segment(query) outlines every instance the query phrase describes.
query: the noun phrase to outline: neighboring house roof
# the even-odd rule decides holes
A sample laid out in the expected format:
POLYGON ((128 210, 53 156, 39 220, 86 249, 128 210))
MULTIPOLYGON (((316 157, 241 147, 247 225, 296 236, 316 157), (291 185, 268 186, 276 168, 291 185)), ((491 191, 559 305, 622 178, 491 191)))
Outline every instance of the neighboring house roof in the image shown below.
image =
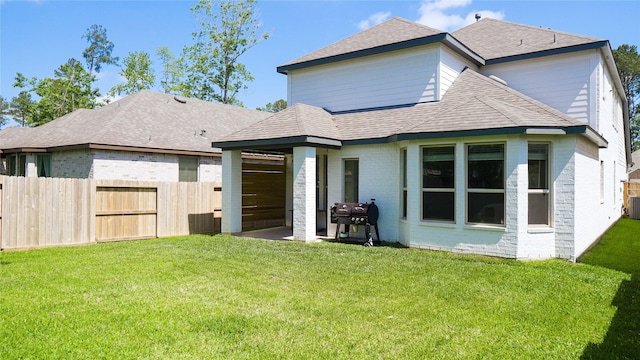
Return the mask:
POLYGON ((565 134, 569 133, 582 134, 603 148, 608 143, 588 126, 551 107, 520 93, 497 81, 484 76, 470 69, 466 69, 458 76, 441 101, 397 108, 332 114, 321 108, 298 104, 291 108, 292 111, 278 113, 249 128, 239 131, 212 144, 224 148, 250 148, 277 147, 282 148, 300 145, 303 136, 314 137, 308 144, 333 146, 388 142, 408 139, 443 138, 458 136, 528 133, 565 134), (287 131, 277 131, 289 127, 287 131), (321 143, 316 139, 325 139, 321 143))
POLYGON ((286 73, 291 70, 364 56, 426 44, 442 42, 475 61, 480 63, 481 59, 444 31, 438 30, 398 17, 387 21, 332 44, 278 67, 277 72, 286 73))
POLYGON ((519 24, 493 19, 485 18, 460 29, 452 33, 454 37, 485 59, 487 64, 510 60, 515 57, 544 52, 546 56, 551 51, 560 52, 564 51, 583 50, 587 48, 599 48, 607 44, 606 40, 576 35, 557 31, 550 29, 519 24))
POLYGON ((640 150, 638 150, 632 153, 632 158, 633 166, 632 166, 628 169, 628 173, 630 174, 640 170, 640 150))
POLYGON ((91 110, 80 109, 36 128, 11 128, 0 131, 0 149, 5 152, 42 149, 120 147, 142 151, 219 153, 221 149, 213 149, 210 142, 249 126, 271 115, 269 113, 195 99, 182 97, 145 90, 119 100, 103 107, 91 110))

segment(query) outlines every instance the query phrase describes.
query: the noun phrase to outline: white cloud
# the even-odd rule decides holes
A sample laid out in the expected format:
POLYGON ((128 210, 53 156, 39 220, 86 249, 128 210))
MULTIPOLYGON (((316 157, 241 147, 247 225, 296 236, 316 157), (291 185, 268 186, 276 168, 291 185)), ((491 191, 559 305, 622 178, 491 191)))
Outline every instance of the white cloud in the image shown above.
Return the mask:
POLYGON ((464 8, 472 4, 472 0, 423 0, 419 10, 420 17, 416 22, 439 30, 448 31, 452 31, 470 24, 476 21, 475 14, 479 14, 484 18, 504 19, 504 13, 499 11, 481 10, 470 11, 465 15, 456 14, 453 9, 460 8, 464 8))
POLYGON ((379 24, 389 19, 392 13, 388 12, 379 12, 369 16, 366 20, 363 20, 358 23, 358 28, 361 30, 365 30, 371 27, 379 24))

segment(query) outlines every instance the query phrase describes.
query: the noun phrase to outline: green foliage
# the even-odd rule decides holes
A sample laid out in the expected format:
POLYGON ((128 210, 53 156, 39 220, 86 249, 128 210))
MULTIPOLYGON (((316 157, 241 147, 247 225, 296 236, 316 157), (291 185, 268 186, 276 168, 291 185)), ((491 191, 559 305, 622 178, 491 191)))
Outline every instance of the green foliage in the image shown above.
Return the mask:
POLYGON ((273 104, 271 102, 267 103, 264 107, 257 107, 256 110, 258 110, 268 112, 276 113, 283 110, 287 108, 287 104, 286 100, 282 99, 278 99, 280 100, 276 100, 273 104))
MULTIPOLYGON (((585 354, 597 358, 636 358, 636 349, 610 347, 608 354, 592 348, 610 339, 610 321, 617 315, 614 301, 630 275, 617 269, 558 261, 523 262, 390 247, 366 247, 332 243, 305 243, 237 238, 223 235, 210 236, 198 235, 185 237, 0 253, 0 358, 132 358, 345 359, 392 358, 437 359, 465 358, 476 359, 577 359, 585 354)), ((620 335, 637 340, 637 329, 620 335)), ((637 316, 628 323, 639 324, 637 316)), ((638 257, 635 248, 628 250, 638 257)))
POLYGON ((27 79, 22 73, 17 73, 14 86, 25 89, 12 102, 13 114, 22 120, 25 125, 32 126, 38 126, 62 116, 79 108, 93 108, 98 105, 97 100, 100 94, 97 88, 91 88, 95 77, 86 71, 80 62, 72 58, 53 72, 55 77, 39 79, 33 78, 27 79), (31 97, 32 92, 39 100, 33 101, 31 97))
POLYGON ((147 52, 142 51, 130 53, 123 60, 123 65, 119 74, 125 78, 127 82, 123 84, 118 84, 111 88, 110 92, 111 96, 123 94, 129 95, 139 91, 152 88, 155 82, 155 74, 152 67, 152 62, 150 56, 147 52))
POLYGON ((3 98, 5 97, 0 96, 0 128, 5 125, 8 119, 8 115, 10 115, 10 111, 9 109, 10 103, 3 98))
POLYGON ((103 64, 116 64, 119 59, 118 57, 113 57, 112 54, 114 44, 108 40, 106 30, 102 25, 93 24, 90 28, 88 28, 82 38, 87 40, 89 46, 84 50, 82 54, 89 68, 89 74, 93 74, 93 72, 100 73, 103 64))
POLYGON ((168 47, 164 46, 160 46, 156 52, 162 64, 162 71, 160 81, 160 85, 165 93, 182 93, 180 84, 185 75, 184 74, 184 64, 181 58, 177 58, 173 55, 168 47))
MULTIPOLYGON (((200 0, 191 10, 200 27, 199 31, 193 33, 195 43, 183 48, 180 62, 173 63, 183 67, 183 73, 173 72, 164 67, 168 74, 184 74, 179 84, 171 84, 170 88, 176 90, 184 96, 216 101, 226 104, 243 105, 237 97, 239 91, 247 88, 247 83, 254 79, 243 64, 239 62, 239 57, 262 40, 268 38, 268 34, 257 35, 260 25, 256 13, 255 0, 239 1, 223 0, 219 1, 209 0, 200 0)), ((172 76, 164 76, 165 80, 172 76)))
POLYGON ((35 105, 34 101, 32 100, 31 95, 28 91, 20 91, 18 95, 12 98, 10 105, 10 114, 14 120, 24 127, 28 122, 29 117, 32 112, 35 105))
POLYGON ((636 45, 624 44, 613 50, 614 57, 622 83, 628 103, 629 116, 630 120, 632 146, 634 150, 640 149, 640 59, 640 55, 638 54, 636 45))

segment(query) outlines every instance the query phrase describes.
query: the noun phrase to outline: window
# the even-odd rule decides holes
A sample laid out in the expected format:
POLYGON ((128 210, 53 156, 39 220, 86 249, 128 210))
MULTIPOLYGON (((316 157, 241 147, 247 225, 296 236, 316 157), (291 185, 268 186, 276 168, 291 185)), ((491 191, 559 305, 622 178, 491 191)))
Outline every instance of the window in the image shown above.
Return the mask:
POLYGON ((455 146, 444 146, 440 147, 422 147, 422 220, 455 221, 455 178, 454 174, 455 164, 455 146))
POLYGON ((549 144, 531 143, 528 146, 528 221, 529 225, 550 225, 549 172, 549 144))
POLYGON ((17 163, 15 154, 10 156, 8 156, 7 159, 6 164, 7 162, 7 167, 6 172, 8 176, 15 176, 17 172, 16 169, 16 165, 17 163))
POLYGON ((359 161, 356 159, 349 159, 344 161, 344 202, 358 202, 359 196, 358 192, 359 174, 359 161))
POLYGON ((402 170, 401 168, 402 178, 402 218, 405 219, 407 218, 407 148, 401 150, 402 158, 401 162, 402 170))
POLYGON ((467 223, 474 223, 504 225, 505 192, 504 157, 504 144, 484 144, 480 145, 467 145, 467 223))
POLYGON ((26 176, 26 155, 24 154, 22 154, 18 156, 19 159, 18 164, 18 169, 17 176, 26 176))
POLYGON ((51 155, 49 154, 40 154, 38 155, 37 156, 37 176, 40 177, 51 177, 51 155))
POLYGON ((26 176, 26 154, 16 154, 14 155, 9 155, 7 158, 7 167, 6 171, 8 176, 26 176))
POLYGON ((197 157, 179 156, 179 182, 198 182, 198 170, 199 158, 197 157))

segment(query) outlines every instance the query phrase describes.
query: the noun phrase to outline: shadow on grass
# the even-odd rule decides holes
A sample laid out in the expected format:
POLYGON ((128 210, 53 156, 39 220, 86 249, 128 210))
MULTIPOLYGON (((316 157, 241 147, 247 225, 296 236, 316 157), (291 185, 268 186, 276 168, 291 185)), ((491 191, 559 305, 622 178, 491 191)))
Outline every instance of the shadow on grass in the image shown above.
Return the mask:
POLYGON ((620 286, 612 302, 612 306, 618 307, 602 343, 592 343, 587 346, 580 359, 640 359, 640 235, 640 221, 627 219, 621 219, 603 238, 599 244, 581 258, 580 262, 624 272, 631 275, 631 280, 625 280, 620 286))
MULTIPOLYGON (((324 240, 325 242, 336 243, 340 243, 352 245, 357 245, 364 246, 366 240, 362 239, 350 238, 341 239, 335 240, 334 239, 324 240)), ((384 241, 378 242, 374 241, 374 247, 379 247, 402 248, 406 248, 408 247, 398 242, 388 242, 384 241)))

